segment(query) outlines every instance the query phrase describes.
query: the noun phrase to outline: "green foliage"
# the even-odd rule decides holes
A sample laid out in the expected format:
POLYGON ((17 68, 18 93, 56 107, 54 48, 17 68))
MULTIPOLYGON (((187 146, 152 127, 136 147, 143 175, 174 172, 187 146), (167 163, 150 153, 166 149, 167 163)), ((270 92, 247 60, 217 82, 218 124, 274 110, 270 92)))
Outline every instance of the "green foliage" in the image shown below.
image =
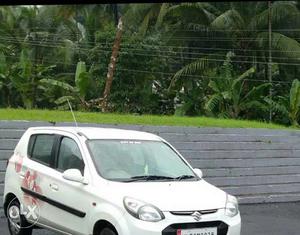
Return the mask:
MULTIPOLYGON (((299 74, 300 32, 300 23, 299 4, 292 1, 274 1, 270 9, 272 16, 272 84, 273 98, 269 98, 268 67, 268 52, 269 40, 268 27, 269 11, 267 2, 222 2, 123 4, 117 5, 124 24, 119 53, 116 63, 111 91, 108 102, 109 110, 113 112, 144 114, 163 114, 181 116, 196 116, 205 115, 224 118, 268 120, 270 106, 274 112, 274 121, 285 124, 299 125, 299 83, 297 79, 299 74)), ((107 68, 110 60, 116 33, 116 19, 115 10, 111 4, 95 4, 97 5, 43 6, 20 6, 0 7, 0 107, 68 109, 67 99, 71 102, 74 109, 80 110, 99 111, 99 100, 101 100, 107 76, 107 68)))
POLYGON ((87 71, 85 62, 81 62, 81 61, 77 63, 76 71, 75 76, 75 83, 77 88, 78 88, 80 96, 84 99, 87 93, 88 89, 90 85, 90 75, 87 71))
POLYGON ((53 79, 41 79, 40 82, 42 84, 53 86, 56 86, 61 88, 65 91, 66 91, 70 92, 75 93, 77 92, 76 88, 75 88, 67 83, 65 82, 60 81, 53 79))
POLYGON ((290 114, 289 116, 292 121, 293 125, 298 125, 298 121, 300 112, 300 84, 299 80, 294 80, 290 91, 290 114))
POLYGON ((292 84, 290 91, 289 96, 282 97, 282 96, 277 97, 277 101, 270 100, 269 98, 265 98, 266 102, 271 106, 274 111, 275 112, 288 118, 290 122, 293 126, 299 126, 300 112, 300 84, 299 80, 295 79, 292 84))
POLYGON ((208 86, 210 87, 213 93, 210 96, 205 105, 206 110, 210 113, 217 116, 222 117, 239 118, 241 117, 241 113, 245 115, 246 112, 253 111, 265 110, 267 108, 262 99, 264 93, 269 86, 269 84, 263 84, 246 89, 245 88, 246 79, 250 77, 256 72, 255 67, 252 67, 240 75, 236 75, 233 70, 233 67, 231 63, 231 59, 234 55, 233 53, 229 52, 223 65, 220 69, 220 73, 216 73, 217 76, 209 82, 208 86))

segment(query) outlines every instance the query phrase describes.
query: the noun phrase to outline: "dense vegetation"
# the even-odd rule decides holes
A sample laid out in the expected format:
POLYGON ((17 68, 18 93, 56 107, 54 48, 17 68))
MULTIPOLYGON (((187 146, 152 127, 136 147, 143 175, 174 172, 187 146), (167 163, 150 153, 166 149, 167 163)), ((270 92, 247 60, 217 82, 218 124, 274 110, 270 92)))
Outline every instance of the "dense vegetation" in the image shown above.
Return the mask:
POLYGON ((300 119, 300 84, 298 76, 300 69, 300 5, 293 1, 274 1, 270 7, 267 2, 187 3, 129 4, 112 5, 44 6, 37 7, 7 6, 0 7, 0 107, 35 109, 68 109, 68 99, 75 110, 83 111, 146 114, 159 114, 193 116, 201 116, 268 121, 270 117, 270 109, 273 121, 281 124, 298 126, 300 119), (110 74, 113 79, 111 87, 108 82, 110 74), (103 102, 107 98, 107 107, 103 110, 103 102), (115 69, 112 64, 116 58, 115 69), (272 82, 268 82, 271 74, 272 82), (269 35, 270 24, 272 30, 269 35), (109 66, 112 72, 108 72, 109 66))

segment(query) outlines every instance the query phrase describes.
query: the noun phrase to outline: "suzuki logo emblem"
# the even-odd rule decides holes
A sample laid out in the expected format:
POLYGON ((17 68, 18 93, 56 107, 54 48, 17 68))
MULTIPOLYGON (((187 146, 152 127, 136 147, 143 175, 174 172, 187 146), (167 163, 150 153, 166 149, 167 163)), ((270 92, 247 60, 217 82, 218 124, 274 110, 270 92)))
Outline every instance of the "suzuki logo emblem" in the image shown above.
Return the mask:
POLYGON ((199 212, 198 211, 194 212, 191 216, 197 221, 200 221, 202 217, 202 214, 199 212))

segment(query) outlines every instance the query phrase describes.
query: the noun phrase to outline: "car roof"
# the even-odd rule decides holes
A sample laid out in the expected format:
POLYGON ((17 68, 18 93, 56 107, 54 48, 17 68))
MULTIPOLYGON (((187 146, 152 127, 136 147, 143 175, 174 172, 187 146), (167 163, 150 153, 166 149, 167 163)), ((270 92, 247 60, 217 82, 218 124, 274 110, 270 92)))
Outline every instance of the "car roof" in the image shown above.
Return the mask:
POLYGON ((27 130, 30 131, 41 131, 45 133, 53 131, 63 131, 77 135, 83 135, 89 139, 123 139, 144 140, 148 140, 161 141, 162 139, 158 136, 150 133, 138 131, 128 130, 113 128, 108 128, 86 127, 67 127, 61 126, 63 127, 32 127, 27 130))

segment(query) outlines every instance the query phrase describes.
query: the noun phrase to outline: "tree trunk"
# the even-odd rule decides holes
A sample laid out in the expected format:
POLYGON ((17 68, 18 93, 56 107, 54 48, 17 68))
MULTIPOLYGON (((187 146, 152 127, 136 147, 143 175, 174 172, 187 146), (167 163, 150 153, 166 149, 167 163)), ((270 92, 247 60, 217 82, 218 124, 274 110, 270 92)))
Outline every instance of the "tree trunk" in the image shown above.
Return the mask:
POLYGON ((112 52, 112 54, 110 62, 108 66, 108 70, 105 88, 103 95, 102 106, 102 112, 106 112, 107 111, 108 101, 108 97, 110 93, 113 79, 113 77, 116 66, 117 57, 119 52, 122 34, 123 32, 122 22, 122 18, 119 18, 119 19, 116 36, 113 47, 112 52))

